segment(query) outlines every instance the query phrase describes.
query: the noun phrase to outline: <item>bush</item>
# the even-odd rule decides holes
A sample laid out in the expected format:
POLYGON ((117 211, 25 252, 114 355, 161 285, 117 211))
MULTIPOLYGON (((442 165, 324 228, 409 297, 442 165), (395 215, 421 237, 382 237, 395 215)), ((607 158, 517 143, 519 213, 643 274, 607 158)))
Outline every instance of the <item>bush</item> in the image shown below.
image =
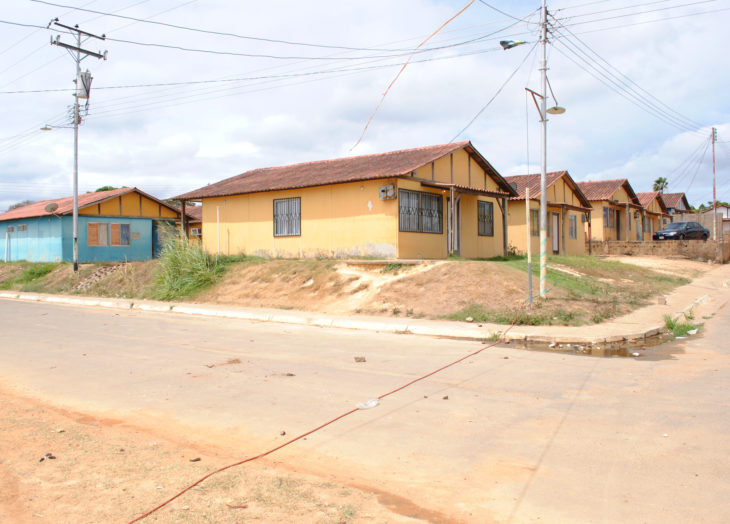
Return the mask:
POLYGON ((203 289, 213 284, 224 270, 224 265, 219 263, 218 259, 205 252, 200 246, 190 244, 185 237, 177 234, 167 235, 161 254, 157 273, 155 281, 154 298, 165 300, 172 300, 191 296, 203 289))

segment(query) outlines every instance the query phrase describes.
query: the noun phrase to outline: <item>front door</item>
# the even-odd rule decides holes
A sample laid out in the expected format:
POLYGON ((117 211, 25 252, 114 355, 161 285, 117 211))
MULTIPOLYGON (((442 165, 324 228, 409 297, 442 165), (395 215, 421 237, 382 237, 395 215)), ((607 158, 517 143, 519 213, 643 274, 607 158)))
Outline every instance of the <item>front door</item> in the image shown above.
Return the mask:
POLYGON ((560 217, 559 213, 552 213, 552 247, 555 254, 559 253, 560 247, 560 235, 561 231, 560 226, 560 217))

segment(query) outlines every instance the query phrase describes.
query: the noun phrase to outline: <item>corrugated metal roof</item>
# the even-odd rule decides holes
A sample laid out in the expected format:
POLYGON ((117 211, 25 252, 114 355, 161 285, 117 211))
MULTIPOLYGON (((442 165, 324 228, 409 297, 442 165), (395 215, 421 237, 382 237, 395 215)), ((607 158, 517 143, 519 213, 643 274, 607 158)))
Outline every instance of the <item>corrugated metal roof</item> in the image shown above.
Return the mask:
MULTIPOLYGON (((55 199, 45 200, 26 205, 7 212, 0 215, 0 221, 37 217, 57 215, 65 215, 73 213, 73 196, 55 199), (46 206, 50 204, 56 204, 57 206, 52 212, 46 211, 46 206)), ((112 190, 90 193, 78 194, 78 208, 80 209, 93 205, 99 204, 105 201, 133 192, 139 193, 143 196, 179 213, 178 209, 134 187, 125 187, 112 190)))
POLYGON ((404 176, 421 167, 461 149, 466 149, 485 170, 489 171, 506 192, 513 193, 501 176, 473 147, 469 141, 463 141, 447 144, 401 150, 384 153, 342 158, 251 170, 241 174, 175 197, 176 199, 189 200, 261 192, 303 188, 342 183, 404 176))

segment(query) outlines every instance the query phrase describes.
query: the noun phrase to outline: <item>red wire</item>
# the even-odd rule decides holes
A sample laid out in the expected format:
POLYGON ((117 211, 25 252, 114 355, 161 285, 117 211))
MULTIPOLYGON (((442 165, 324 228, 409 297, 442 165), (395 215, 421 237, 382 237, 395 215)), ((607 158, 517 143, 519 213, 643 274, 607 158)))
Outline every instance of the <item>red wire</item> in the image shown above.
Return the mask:
MULTIPOLYGON (((205 475, 155 507, 130 521, 129 524, 132 524, 145 518, 160 509, 212 476, 223 471, 242 464, 253 461, 271 454, 311 434, 316 432, 353 413, 360 410, 357 408, 353 408, 324 423, 319 426, 291 439, 280 445, 262 453, 219 468, 205 475)), ((457 364, 482 352, 494 346, 500 342, 508 331, 514 326, 518 316, 524 306, 524 301, 518 309, 510 325, 500 336, 497 340, 469 354, 439 368, 427 374, 417 378, 389 392, 377 397, 379 400, 384 398, 457 364)))

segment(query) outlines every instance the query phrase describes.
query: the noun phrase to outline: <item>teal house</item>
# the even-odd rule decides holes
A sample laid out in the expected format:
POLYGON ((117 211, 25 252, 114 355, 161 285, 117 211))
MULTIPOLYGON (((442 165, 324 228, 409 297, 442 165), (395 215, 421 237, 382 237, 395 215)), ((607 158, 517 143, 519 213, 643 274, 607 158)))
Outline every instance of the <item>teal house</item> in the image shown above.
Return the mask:
MULTIPOLYGON (((78 243, 79 263, 148 260, 159 255, 163 236, 168 227, 174 228, 180 217, 178 209, 135 188, 122 188, 78 195, 78 243)), ((73 214, 73 197, 37 202, 0 214, 0 261, 6 262, 24 260, 34 262, 72 262, 73 214)))

